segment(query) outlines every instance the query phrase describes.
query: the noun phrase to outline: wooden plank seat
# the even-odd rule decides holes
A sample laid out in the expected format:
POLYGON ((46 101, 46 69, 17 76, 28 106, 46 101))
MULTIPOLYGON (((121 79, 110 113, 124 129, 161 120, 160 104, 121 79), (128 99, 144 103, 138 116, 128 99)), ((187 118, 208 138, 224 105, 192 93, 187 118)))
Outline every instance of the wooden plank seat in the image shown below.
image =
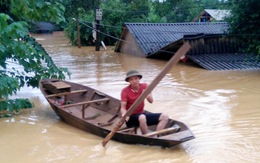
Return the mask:
POLYGON ((103 102, 111 100, 108 98, 102 98, 104 99, 100 99, 88 101, 76 103, 64 105, 60 106, 63 108, 72 107, 74 106, 85 105, 97 102, 103 102))
POLYGON ((160 136, 162 139, 172 139, 178 141, 188 139, 193 136, 191 132, 189 130, 185 130, 183 131, 179 131, 173 134, 160 136))
POLYGON ((124 126, 120 128, 117 132, 121 132, 132 133, 137 133, 137 127, 129 127, 131 128, 127 127, 124 123, 124 126))
POLYGON ((85 119, 85 110, 89 104, 90 105, 92 103, 102 102, 106 102, 110 100, 109 98, 104 98, 100 99, 94 100, 82 102, 70 104, 62 105, 61 108, 66 108, 75 106, 79 106, 82 105, 82 118, 85 119))
POLYGON ((77 91, 73 91, 58 93, 44 96, 48 98, 53 97, 64 96, 72 94, 82 93, 86 93, 88 91, 86 90, 75 90, 77 91))
POLYGON ((169 128, 168 128, 157 131, 156 131, 149 133, 148 133, 143 136, 149 137, 157 135, 164 134, 172 132, 176 132, 181 128, 174 126, 169 128))

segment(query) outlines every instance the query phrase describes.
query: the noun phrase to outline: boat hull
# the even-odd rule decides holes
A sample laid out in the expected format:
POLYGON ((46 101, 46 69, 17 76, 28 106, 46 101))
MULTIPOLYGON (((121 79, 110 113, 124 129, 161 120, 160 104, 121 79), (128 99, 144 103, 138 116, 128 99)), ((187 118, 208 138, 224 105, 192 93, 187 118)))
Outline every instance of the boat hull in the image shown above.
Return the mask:
MULTIPOLYGON (((107 136, 116 124, 121 118, 121 114, 119 114, 120 104, 120 100, 114 98, 102 93, 103 94, 98 93, 98 98, 92 95, 97 91, 89 87, 65 81, 61 81, 71 86, 71 92, 79 90, 88 90, 84 95, 72 94, 68 94, 64 95, 61 93, 56 94, 51 92, 44 87, 44 83, 48 83, 57 82, 57 80, 41 80, 40 83, 40 89, 52 108, 59 117, 63 121, 70 125, 103 138, 107 136), (75 101, 71 104, 58 105, 55 101, 66 95, 67 101, 71 100, 75 101), (108 98, 110 102, 98 103, 94 101, 98 101, 100 96, 104 99, 108 98), (93 114, 93 112, 98 112, 99 116, 85 117, 88 115, 93 114), (87 104, 81 106, 80 104, 85 103, 81 101, 86 101, 87 104), (87 102, 91 102, 91 100, 94 102, 90 104, 87 102), (88 100, 90 96, 92 99, 88 100)), ((169 127, 174 124, 178 124, 180 126, 180 130, 178 132, 170 133, 156 137, 148 137, 137 133, 137 128, 127 128, 124 125, 124 129, 120 130, 116 132, 112 139, 116 141, 128 144, 137 144, 158 146, 167 147, 171 147, 192 139, 194 139, 194 136, 187 126, 183 123, 175 120, 170 120, 168 125, 169 127)))

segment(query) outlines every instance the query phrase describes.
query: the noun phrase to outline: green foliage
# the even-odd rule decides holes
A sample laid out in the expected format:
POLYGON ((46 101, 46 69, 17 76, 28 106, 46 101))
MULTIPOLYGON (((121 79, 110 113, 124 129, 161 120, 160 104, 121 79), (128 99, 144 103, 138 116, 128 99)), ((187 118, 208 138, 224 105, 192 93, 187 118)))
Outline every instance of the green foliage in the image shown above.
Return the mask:
POLYGON ((20 20, 24 20, 28 22, 32 22, 43 21, 52 22, 58 24, 61 22, 65 21, 63 14, 65 9, 64 6, 59 3, 53 1, 52 3, 48 1, 40 0, 11 0, 11 8, 12 6, 11 13, 14 15, 20 20))
POLYGON ((1 38, 0 37, 1 49, 0 54, 1 58, 0 65, 5 69, 0 73, 6 74, 11 77, 16 78, 19 82, 20 86, 24 86, 25 83, 28 86, 37 87, 39 79, 44 78, 65 78, 63 71, 64 69, 56 67, 52 60, 43 48, 32 38, 28 34, 28 30, 26 22, 15 22, 8 24, 8 20, 10 21, 11 19, 5 19, 7 18, 11 18, 6 15, 0 13, 0 18, 6 21, 1 21, 2 29, 0 32, 1 38), (17 65, 23 66, 17 70, 14 66, 17 65), (46 65, 42 64, 44 61, 46 65))
MULTIPOLYGON (((66 0, 62 1, 62 3, 65 7, 66 26, 64 26, 65 33, 66 35, 69 39, 72 45, 77 45, 77 26, 76 19, 80 20, 91 21, 91 23, 94 19, 94 8, 98 6, 98 1, 96 0, 90 0, 86 1, 78 0, 66 0)), ((84 45, 93 45, 92 30, 92 29, 87 27, 83 25, 80 25, 81 40, 81 44, 84 45)), ((89 25, 92 27, 92 24, 89 25)))
POLYGON ((94 8, 98 6, 98 1, 96 0, 66 0, 62 0, 61 2, 65 7, 65 17, 67 20, 74 17, 75 18, 79 18, 81 14, 87 13, 88 11, 93 10, 94 10, 94 8))
POLYGON ((152 7, 152 3, 150 1, 144 0, 132 0, 128 1, 124 0, 107 0, 101 3, 101 7, 103 10, 103 15, 101 23, 101 31, 107 34, 108 35, 101 35, 102 41, 103 39, 105 43, 109 45, 114 45, 116 42, 118 40, 114 38, 119 38, 121 33, 122 28, 122 24, 125 22, 154 22, 158 20, 160 20, 160 18, 156 15, 154 10, 150 10, 150 7, 152 7))
MULTIPOLYGON (((77 45, 77 26, 76 19, 72 19, 75 17, 69 17, 71 18, 67 20, 68 22, 67 26, 64 28, 66 36, 68 37, 72 45, 77 45)), ((82 45, 92 45, 94 44, 92 40, 93 40, 92 35, 92 29, 84 25, 80 24, 81 42, 82 45)), ((80 14, 79 15, 79 20, 89 20, 89 21, 94 19, 94 15, 93 10, 89 10, 89 11, 85 13, 85 10, 82 10, 82 7, 80 11, 82 13, 80 14)), ((86 24, 92 27, 92 23, 91 23, 86 24)))
POLYGON ((11 99, 7 100, 0 100, 0 118, 3 117, 10 117, 14 114, 19 113, 19 112, 21 109, 25 109, 32 108, 33 106, 33 104, 27 99, 11 99), (4 112, 3 111, 3 110, 9 110, 4 112))
POLYGON ((246 52, 260 55, 260 27, 259 29, 260 23, 260 9, 259 11, 260 5, 259 0, 246 0, 248 1, 242 0, 231 0, 232 4, 232 16, 228 21, 230 22, 231 28, 231 33, 240 36, 243 42, 246 52))
MULTIPOLYGON (((111 36, 119 38, 122 28, 122 25, 126 17, 130 18, 130 17, 127 12, 123 10, 125 8, 125 4, 121 3, 121 1, 120 0, 112 1, 114 0, 109 0, 103 3, 102 3, 101 7, 103 10, 103 15, 101 23, 101 31, 111 36)), ((104 40, 105 43, 109 45, 113 45, 115 44, 117 40, 110 37, 101 35, 104 40)))
POLYGON ((77 45, 77 33, 76 22, 71 20, 71 18, 75 18, 87 24, 87 27, 85 24, 81 24, 81 41, 82 45, 93 45, 92 30, 92 24, 95 20, 95 10, 98 5, 103 9, 103 14, 101 22, 101 31, 107 35, 101 35, 101 39, 108 45, 114 45, 117 40, 114 38, 119 38, 121 33, 122 25, 125 22, 164 23, 184 22, 188 22, 192 20, 202 11, 206 8, 224 8, 225 0, 219 1, 221 0, 165 0, 163 1, 155 0, 104 0, 106 1, 100 0, 85 1, 77 0, 65 0, 61 2, 65 7, 65 13, 68 24, 65 29, 68 37, 73 45, 77 45))
MULTIPOLYGON (((192 2, 192 0, 180 0, 178 1, 174 0, 170 0, 162 3, 158 1, 152 3, 155 9, 155 13, 159 15, 159 16, 163 18, 163 19, 160 20, 165 20, 166 23, 183 22, 189 21, 192 20, 191 17, 190 19, 193 8, 194 10, 195 3, 192 2)), ((195 14, 195 15, 201 12, 201 10, 195 14)), ((192 16, 193 18, 194 16, 194 15, 192 16)), ((158 21, 161 22, 163 21, 158 21)))
POLYGON ((14 78, 10 77, 3 73, 1 73, 0 82, 0 97, 3 98, 8 98, 9 95, 13 95, 15 93, 19 90, 19 82, 14 78))
MULTIPOLYGON (((63 13, 64 7, 57 3, 52 4, 48 1, 38 0, 34 1, 28 0, 12 0, 10 1, 1 1, 0 4, 1 11, 5 11, 5 13, 0 13, 0 86, 0 112, 7 110, 9 113, 16 112, 23 108, 31 108, 32 105, 28 99, 8 99, 12 96, 15 95, 20 88, 26 85, 28 86, 37 87, 40 79, 45 78, 54 78, 63 79, 70 74, 67 69, 57 67, 53 62, 51 58, 41 45, 28 35, 28 28, 31 26, 25 21, 34 21, 49 20, 53 22, 58 23, 64 20, 62 15, 63 13)), ((7 112, 5 115, 9 115, 7 112)))

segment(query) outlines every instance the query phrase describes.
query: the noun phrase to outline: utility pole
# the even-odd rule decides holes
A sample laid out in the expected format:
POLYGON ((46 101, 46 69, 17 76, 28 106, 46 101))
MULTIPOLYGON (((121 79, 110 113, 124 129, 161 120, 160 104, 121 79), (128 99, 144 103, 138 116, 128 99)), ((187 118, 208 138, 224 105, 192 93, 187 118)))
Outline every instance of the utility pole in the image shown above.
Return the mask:
POLYGON ((100 41, 101 43, 100 36, 100 21, 102 18, 102 9, 100 9, 100 4, 99 2, 98 8, 96 10, 96 29, 95 27, 96 31, 96 38, 95 43, 96 51, 99 51, 100 49, 100 41))
POLYGON ((80 20, 76 19, 77 25, 77 40, 78 48, 81 48, 81 44, 80 35, 80 28, 79 21, 80 20))

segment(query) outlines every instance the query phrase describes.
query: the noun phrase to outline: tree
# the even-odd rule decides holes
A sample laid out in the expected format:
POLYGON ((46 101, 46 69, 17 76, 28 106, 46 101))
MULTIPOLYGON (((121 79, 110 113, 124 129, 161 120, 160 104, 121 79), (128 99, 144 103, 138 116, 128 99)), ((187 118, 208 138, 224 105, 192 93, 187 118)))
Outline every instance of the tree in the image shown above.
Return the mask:
POLYGON ((149 21, 148 17, 149 7, 148 3, 150 3, 146 0, 107 0, 101 3, 101 7, 103 10, 103 16, 101 22, 101 30, 102 32, 107 34, 108 35, 103 35, 101 34, 102 39, 104 39, 104 42, 109 45, 114 45, 118 40, 114 38, 119 38, 121 33, 122 28, 122 24, 125 22, 145 22, 149 21))
POLYGON ((260 23, 260 9, 259 11, 260 5, 259 0, 230 0, 232 4, 231 16, 228 20, 230 24, 231 28, 231 34, 238 36, 242 39, 245 51, 249 53, 255 54, 259 54, 258 55, 260 59, 260 27, 259 29, 260 23))
POLYGON ((51 3, 47 1, 39 0, 35 1, 27 0, 2 0, 0 3, 0 8, 2 13, 0 13, 0 112, 5 111, 5 115, 9 115, 15 111, 17 112, 23 108, 28 108, 32 107, 32 103, 27 99, 11 99, 10 96, 15 95, 20 88, 26 85, 28 86, 37 87, 40 79, 45 78, 57 78, 62 79, 71 74, 64 68, 60 68, 55 65, 51 58, 40 44, 35 41, 36 40, 28 35, 30 24, 32 22, 43 20, 48 20, 57 23, 64 21, 63 15, 64 7, 58 3, 51 3), (19 65, 19 69, 14 65, 19 65))
MULTIPOLYGON (((61 2, 65 7, 65 15, 67 26, 64 28, 65 30, 66 35, 69 39, 72 45, 77 45, 77 34, 78 36, 77 29, 77 25, 76 21, 78 20, 85 21, 83 20, 91 21, 91 23, 94 19, 94 10, 98 5, 98 0, 65 0, 61 2)), ((80 25, 80 41, 82 45, 93 45, 92 38, 92 29, 89 28, 83 25, 80 25)), ((92 24, 89 25, 92 27, 92 24)))
POLYGON ((165 19, 167 23, 185 22, 189 22, 190 21, 197 15, 202 11, 203 7, 201 7, 202 3, 200 3, 200 7, 197 3, 197 1, 194 2, 194 0, 169 0, 161 2, 161 1, 158 0, 153 2, 153 5, 155 9, 155 14, 156 12, 158 16, 162 18, 161 21, 161 22, 165 22, 165 19))

